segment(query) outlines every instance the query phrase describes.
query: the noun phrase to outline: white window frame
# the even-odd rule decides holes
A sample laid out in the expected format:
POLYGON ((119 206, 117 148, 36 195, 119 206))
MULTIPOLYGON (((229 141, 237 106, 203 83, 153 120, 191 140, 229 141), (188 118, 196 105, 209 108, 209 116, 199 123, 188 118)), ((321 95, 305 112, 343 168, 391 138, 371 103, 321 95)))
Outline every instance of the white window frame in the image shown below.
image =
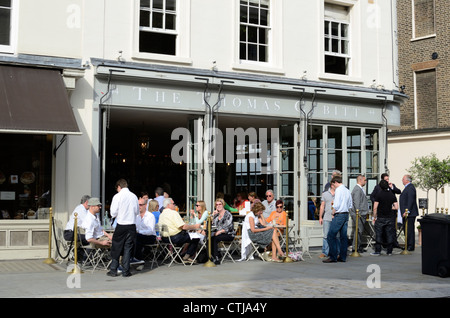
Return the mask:
MULTIPOLYGON (((320 67, 318 78, 322 80, 329 81, 327 80, 346 82, 356 84, 363 84, 364 80, 361 76, 361 60, 360 56, 361 52, 361 30, 354 26, 358 26, 361 21, 361 4, 359 1, 351 0, 323 0, 321 4, 322 19, 319 19, 319 27, 321 38, 319 42, 320 57, 319 61, 320 67), (348 74, 346 75, 331 73, 325 73, 325 46, 324 42, 325 36, 325 3, 327 3, 349 7, 349 21, 341 21, 349 24, 349 34, 348 38, 349 44, 349 53, 350 59, 348 67, 348 74)), ((341 20, 333 20, 337 22, 341 20)))
POLYGON ((140 0, 135 0, 135 7, 134 11, 135 13, 133 33, 133 53, 132 58, 138 60, 142 60, 164 62, 189 65, 193 63, 190 54, 190 14, 191 0, 176 0, 176 30, 169 30, 146 27, 140 27, 140 0), (177 34, 176 44, 175 42, 176 50, 175 55, 141 52, 139 50, 139 34, 141 30, 147 31, 158 32, 169 34, 177 34))
POLYGON ((14 54, 16 50, 17 45, 18 29, 18 9, 19 1, 17 0, 11 0, 11 6, 10 35, 10 44, 8 45, 0 45, 0 53, 14 54))
POLYGON ((240 60, 240 28, 241 24, 240 17, 240 0, 235 0, 234 3, 235 20, 234 45, 234 61, 231 67, 236 70, 260 72, 277 74, 282 75, 286 73, 283 69, 282 56, 283 39, 282 28, 282 23, 283 1, 275 0, 269 0, 269 25, 267 28, 269 29, 268 40, 268 46, 267 51, 268 57, 266 62, 262 62, 249 60, 240 60))
POLYGON ((416 37, 415 14, 415 1, 417 0, 411 0, 412 18, 412 37, 411 41, 415 41, 425 39, 436 37, 436 2, 437 1, 433 0, 434 18, 434 33, 427 35, 419 37, 416 37))

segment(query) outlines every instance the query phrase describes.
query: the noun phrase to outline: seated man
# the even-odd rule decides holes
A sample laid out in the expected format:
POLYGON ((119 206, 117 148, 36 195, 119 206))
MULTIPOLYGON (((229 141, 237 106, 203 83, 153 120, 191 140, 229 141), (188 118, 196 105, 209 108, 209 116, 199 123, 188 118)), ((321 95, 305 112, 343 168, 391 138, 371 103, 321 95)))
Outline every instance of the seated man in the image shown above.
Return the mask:
POLYGON ((90 198, 87 204, 89 208, 88 212, 83 223, 83 227, 85 230, 85 237, 87 242, 92 244, 106 246, 111 246, 112 236, 104 231, 96 215, 96 214, 100 212, 101 204, 98 198, 90 198))
MULTIPOLYGON (((191 239, 189 233, 186 231, 192 230, 196 230, 200 228, 200 224, 193 224, 195 225, 185 224, 185 223, 177 211, 174 210, 175 206, 173 201, 170 197, 164 200, 163 205, 164 209, 161 214, 159 220, 159 225, 166 225, 168 229, 168 233, 173 244, 179 245, 183 245, 185 243, 190 243, 185 255, 184 254, 183 260, 188 260, 186 261, 192 262, 198 246, 199 239, 191 239)), ((167 237, 162 236, 162 241, 166 243, 169 242, 167 237)), ((160 234, 167 234, 165 232, 160 234)))
MULTIPOLYGON (((64 239, 69 242, 72 242, 74 239, 74 226, 75 212, 77 215, 77 224, 79 228, 83 228, 83 221, 88 212, 88 201, 91 197, 88 195, 84 195, 81 199, 81 203, 75 208, 71 215, 64 231, 64 239)), ((83 246, 88 244, 83 233, 77 232, 80 241, 83 246)))
POLYGON ((136 228, 137 232, 135 257, 139 260, 143 259, 143 253, 142 253, 144 245, 150 244, 154 244, 156 241, 156 233, 155 229, 156 221, 155 217, 152 212, 147 211, 147 204, 145 199, 141 198, 139 200, 139 206, 140 214, 136 216, 136 228))

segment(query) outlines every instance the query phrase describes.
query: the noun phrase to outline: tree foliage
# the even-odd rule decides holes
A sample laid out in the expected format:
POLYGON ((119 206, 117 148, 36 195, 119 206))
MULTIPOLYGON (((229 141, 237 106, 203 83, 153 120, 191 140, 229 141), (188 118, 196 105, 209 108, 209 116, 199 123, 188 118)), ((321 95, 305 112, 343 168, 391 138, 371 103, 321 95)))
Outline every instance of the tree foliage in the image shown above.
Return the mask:
POLYGON ((446 184, 450 183, 450 156, 445 159, 441 160, 437 158, 435 153, 426 156, 415 158, 410 169, 408 170, 413 180, 414 185, 419 188, 427 192, 427 199, 429 190, 436 190, 436 206, 437 204, 437 194, 440 189, 446 184))

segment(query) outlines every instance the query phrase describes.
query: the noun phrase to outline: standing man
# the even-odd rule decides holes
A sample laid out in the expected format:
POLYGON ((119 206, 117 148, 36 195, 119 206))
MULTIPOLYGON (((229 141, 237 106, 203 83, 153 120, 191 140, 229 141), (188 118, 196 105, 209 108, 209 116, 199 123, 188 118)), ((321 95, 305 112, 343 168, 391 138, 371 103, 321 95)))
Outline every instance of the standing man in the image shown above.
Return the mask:
POLYGON ((263 215, 265 219, 269 217, 271 213, 272 212, 276 210, 276 201, 275 199, 273 190, 267 190, 265 194, 266 198, 267 199, 262 202, 263 206, 264 204, 265 210, 263 213, 263 215))
POLYGON ((354 230, 356 230, 356 211, 359 210, 358 227, 358 239, 357 237, 358 246, 355 246, 357 240, 353 239, 353 251, 357 251, 361 253, 365 252, 361 246, 361 241, 362 235, 366 221, 366 216, 369 212, 369 207, 367 198, 365 190, 365 186, 367 181, 366 177, 360 174, 357 178, 357 183, 353 189, 351 195, 353 203, 353 207, 350 211, 353 223, 354 230))
POLYGON ((118 193, 113 197, 110 208, 110 211, 112 218, 116 218, 117 223, 112 241, 111 254, 112 261, 111 263, 110 270, 106 275, 116 277, 117 275, 117 271, 119 264, 120 255, 122 254, 122 276, 125 277, 131 276, 130 267, 130 259, 133 255, 135 240, 136 242, 136 217, 139 213, 139 205, 137 196, 129 191, 127 181, 123 179, 121 179, 116 182, 116 189, 118 193))
POLYGON ((414 251, 415 245, 415 220, 418 215, 418 209, 416 195, 416 189, 412 183, 412 179, 410 175, 403 175, 402 182, 405 187, 403 191, 400 196, 400 207, 401 213, 408 223, 408 233, 405 233, 406 240, 407 244, 407 251, 414 251), (405 212, 407 208, 409 213, 408 216, 405 212))
POLYGON ((329 245, 327 239, 327 237, 332 220, 332 204, 334 201, 335 195, 335 191, 334 184, 332 187, 331 184, 327 191, 323 192, 321 201, 319 218, 319 222, 323 227, 323 241, 322 252, 318 258, 324 259, 322 258, 328 257, 329 251, 329 245))
POLYGON ((394 193, 390 191, 388 181, 382 179, 379 184, 380 186, 380 191, 376 194, 373 210, 373 219, 376 239, 375 250, 371 255, 378 256, 381 254, 382 243, 385 239, 387 247, 387 255, 392 255, 393 245, 396 236, 395 229, 395 218, 396 216, 393 208, 398 209, 397 199, 394 193))
POLYGON ((329 257, 323 260, 324 263, 334 263, 338 261, 342 262, 346 262, 348 242, 347 233, 349 213, 353 206, 351 194, 349 190, 342 184, 342 177, 338 176, 332 177, 331 183, 335 188, 335 198, 332 210, 333 217, 327 237, 327 239, 329 246, 329 257), (340 235, 339 244, 340 242, 339 253, 337 247, 338 243, 337 236, 338 232, 340 235))

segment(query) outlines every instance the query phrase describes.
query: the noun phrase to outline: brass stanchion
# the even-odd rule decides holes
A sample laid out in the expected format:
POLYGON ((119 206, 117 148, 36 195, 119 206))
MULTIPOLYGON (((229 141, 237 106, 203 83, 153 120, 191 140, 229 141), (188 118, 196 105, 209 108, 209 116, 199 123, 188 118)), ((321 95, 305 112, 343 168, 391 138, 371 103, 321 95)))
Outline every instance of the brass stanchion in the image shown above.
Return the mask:
POLYGON ((405 229, 404 233, 405 239, 405 243, 404 250, 399 254, 404 255, 408 255, 412 254, 408 251, 407 250, 407 242, 408 224, 408 220, 407 220, 409 213, 408 209, 405 209, 405 215, 406 213, 405 222, 405 229))
POLYGON ((75 213, 74 216, 74 231, 73 229, 74 237, 74 268, 68 273, 75 274, 79 274, 83 273, 83 272, 78 265, 78 235, 77 216, 79 214, 75 213))
POLYGON ((49 210, 49 234, 48 253, 48 257, 49 258, 45 259, 43 263, 48 264, 54 264, 57 262, 51 257, 52 241, 52 228, 53 220, 52 211, 52 207, 50 207, 49 210))
POLYGON ((284 263, 290 263, 294 261, 289 257, 289 247, 288 249, 289 243, 289 216, 287 212, 286 213, 286 247, 284 263))
POLYGON ((207 267, 216 267, 215 263, 211 261, 211 212, 208 211, 208 219, 207 217, 208 223, 208 261, 202 266, 207 267))
POLYGON ((358 233, 359 215, 359 209, 357 209, 356 212, 356 221, 355 238, 355 249, 350 256, 355 257, 361 257, 360 253, 358 251, 358 233))

